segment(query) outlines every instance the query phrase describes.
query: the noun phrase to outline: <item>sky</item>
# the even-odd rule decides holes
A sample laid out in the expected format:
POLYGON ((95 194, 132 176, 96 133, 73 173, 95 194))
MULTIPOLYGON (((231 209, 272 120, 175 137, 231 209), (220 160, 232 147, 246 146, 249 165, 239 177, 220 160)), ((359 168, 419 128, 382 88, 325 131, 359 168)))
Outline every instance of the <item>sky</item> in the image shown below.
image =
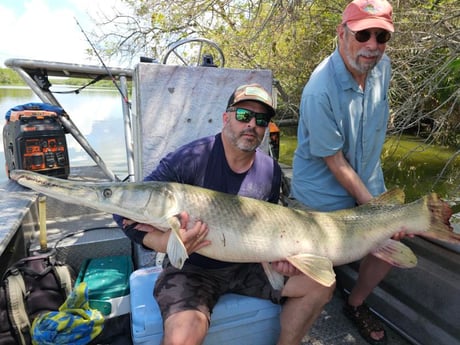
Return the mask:
MULTIPOLYGON (((0 0, 0 67, 4 67, 4 60, 11 58, 22 58, 62 62, 101 65, 97 57, 89 59, 85 49, 92 49, 78 25, 75 20, 76 18, 87 34, 96 28, 95 21, 91 18, 97 18, 102 13, 113 13, 113 8, 122 9, 121 0, 0 0)), ((114 67, 129 67, 116 64, 110 63, 114 67)))

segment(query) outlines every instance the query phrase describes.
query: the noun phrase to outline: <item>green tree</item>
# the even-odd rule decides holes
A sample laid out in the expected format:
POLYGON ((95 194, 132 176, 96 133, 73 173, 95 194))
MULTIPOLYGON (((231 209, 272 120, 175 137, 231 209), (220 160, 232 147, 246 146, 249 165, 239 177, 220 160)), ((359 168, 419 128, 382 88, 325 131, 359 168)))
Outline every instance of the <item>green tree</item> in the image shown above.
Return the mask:
MULTIPOLYGON (((126 0, 134 15, 119 14, 113 18, 105 18, 100 21, 101 27, 110 23, 115 30, 99 36, 100 42, 104 44, 106 53, 117 54, 129 58, 140 52, 146 55, 160 59, 168 45, 186 37, 205 37, 218 43, 226 55, 227 67, 271 69, 284 91, 278 109, 279 119, 296 117, 302 87, 317 64, 335 48, 335 31, 348 0, 333 1, 267 0, 240 1, 230 0, 179 0, 171 2, 156 0, 126 0)), ((459 27, 460 5, 456 0, 407 0, 393 2, 396 33, 388 48, 394 67, 394 82, 392 87, 393 123, 395 131, 402 131, 410 127, 417 126, 425 119, 435 119, 444 130, 436 132, 437 140, 451 143, 455 135, 447 137, 458 129, 454 124, 458 124, 458 91, 459 27)))
MULTIPOLYGON (((98 36, 100 41, 106 47, 105 52, 109 54, 118 54, 128 58, 140 53, 161 59, 162 54, 170 44, 187 37, 205 37, 218 43, 226 56, 226 67, 271 69, 280 88, 277 119, 279 123, 286 119, 297 119, 301 90, 317 64, 335 49, 335 34, 343 9, 350 0, 249 0, 182 0, 172 1, 150 0, 125 0, 134 15, 129 16, 124 13, 111 18, 100 19, 101 29, 107 23, 116 29, 98 36)), ((460 72, 460 2, 456 0, 393 0, 395 33, 386 50, 393 61, 393 77, 390 93, 392 118, 390 133, 401 134, 411 130, 418 135, 424 133, 426 143, 434 142, 459 148, 460 144, 460 72)), ((453 158, 459 155, 459 150, 453 158)))
POLYGON ((390 48, 390 54, 393 60, 393 82, 391 90, 391 95, 393 114, 393 132, 402 132, 410 127, 418 131, 423 129, 423 125, 428 126, 431 131, 428 140, 433 140, 442 144, 459 145, 458 137, 460 118, 460 95, 459 91, 460 81, 460 42, 459 37, 460 25, 460 5, 455 1, 433 1, 423 2, 417 6, 410 5, 412 1, 402 2, 395 8, 396 16, 397 31, 390 48))

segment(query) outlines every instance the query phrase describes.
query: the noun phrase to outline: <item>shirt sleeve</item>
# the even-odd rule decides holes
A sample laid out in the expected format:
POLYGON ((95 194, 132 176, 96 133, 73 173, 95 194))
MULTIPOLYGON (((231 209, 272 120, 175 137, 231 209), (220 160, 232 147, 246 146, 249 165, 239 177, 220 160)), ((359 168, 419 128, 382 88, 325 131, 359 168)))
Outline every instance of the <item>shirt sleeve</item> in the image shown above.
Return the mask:
POLYGON ((123 225, 123 221, 125 218, 119 215, 115 214, 113 214, 113 219, 122 230, 127 237, 132 241, 139 244, 143 245, 143 239, 147 233, 143 231, 139 231, 134 229, 134 227, 137 223, 136 224, 135 222, 133 226, 128 226, 124 227, 123 225))

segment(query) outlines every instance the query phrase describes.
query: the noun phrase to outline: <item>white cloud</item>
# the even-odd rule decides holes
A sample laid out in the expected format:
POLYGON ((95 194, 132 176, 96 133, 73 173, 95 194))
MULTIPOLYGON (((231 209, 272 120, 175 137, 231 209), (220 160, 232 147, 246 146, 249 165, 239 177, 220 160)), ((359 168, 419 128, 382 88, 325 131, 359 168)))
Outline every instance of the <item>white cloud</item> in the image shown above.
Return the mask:
POLYGON ((9 58, 23 58, 86 64, 100 64, 96 57, 89 60, 86 50, 92 48, 77 25, 75 17, 87 33, 94 31, 95 24, 91 19, 100 17, 100 13, 111 14, 112 8, 121 6, 119 0, 21 0, 8 0, 0 4, 0 45, 0 58, 2 66, 4 61, 9 58))

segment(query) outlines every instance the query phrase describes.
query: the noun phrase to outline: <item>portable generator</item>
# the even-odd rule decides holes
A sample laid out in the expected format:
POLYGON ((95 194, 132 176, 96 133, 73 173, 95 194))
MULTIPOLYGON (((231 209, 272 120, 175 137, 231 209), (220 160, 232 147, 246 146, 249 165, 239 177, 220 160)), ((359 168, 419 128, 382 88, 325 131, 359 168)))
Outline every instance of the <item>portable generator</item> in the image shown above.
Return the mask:
POLYGON ((31 170, 40 173, 57 177, 67 178, 69 174, 69 163, 68 152, 64 130, 56 113, 52 111, 40 110, 19 110, 8 112, 8 117, 3 129, 3 138, 4 150, 7 174, 9 177, 9 172, 16 169, 31 170))

